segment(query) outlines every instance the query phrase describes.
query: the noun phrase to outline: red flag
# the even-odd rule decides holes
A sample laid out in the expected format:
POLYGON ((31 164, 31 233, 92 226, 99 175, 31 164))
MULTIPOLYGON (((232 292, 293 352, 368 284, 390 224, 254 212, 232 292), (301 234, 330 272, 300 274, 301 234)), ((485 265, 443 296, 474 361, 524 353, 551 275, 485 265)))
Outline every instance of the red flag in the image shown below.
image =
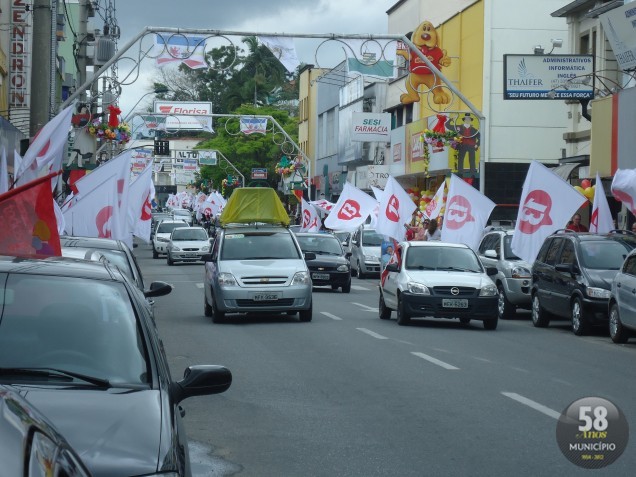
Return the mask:
POLYGON ((59 171, 37 179, 0 195, 0 215, 5 222, 0 231, 0 254, 10 255, 40 257, 51 256, 61 256, 61 248, 54 208, 50 180, 62 172, 59 171))
POLYGON ((297 189, 293 190, 294 195, 295 195, 299 202, 303 199, 303 190, 301 189, 297 189))

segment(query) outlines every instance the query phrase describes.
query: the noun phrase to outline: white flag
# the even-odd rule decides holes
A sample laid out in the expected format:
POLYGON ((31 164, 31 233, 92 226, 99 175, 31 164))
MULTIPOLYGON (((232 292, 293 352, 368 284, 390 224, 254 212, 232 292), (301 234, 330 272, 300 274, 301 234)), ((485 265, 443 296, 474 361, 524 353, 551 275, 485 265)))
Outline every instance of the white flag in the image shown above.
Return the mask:
MULTIPOLYGON (((44 175, 60 170, 62 162, 62 157, 64 153, 68 138, 74 106, 70 105, 51 120, 38 132, 23 158, 20 162, 20 166, 15 175, 17 178, 17 185, 22 185, 44 175)), ((57 177, 52 181, 54 185, 57 181, 57 177)))
POLYGON ((57 223, 58 234, 60 235, 64 235, 66 226, 64 216, 62 211, 59 205, 56 200, 53 200, 53 206, 56 219, 57 223))
POLYGON ((93 196, 93 192, 97 189, 103 190, 102 185, 106 184, 113 188, 117 200, 110 202, 110 194, 106 195, 99 211, 105 216, 100 216, 99 220, 108 222, 110 238, 122 240, 132 248, 132 238, 129 232, 127 219, 128 199, 132 150, 127 150, 92 171, 75 182, 75 186, 78 191, 77 200, 73 207, 77 206, 89 194, 93 196), (106 219, 106 214, 110 214, 106 219))
POLYGON ((611 186, 611 192, 615 198, 625 204, 632 214, 636 215, 636 169, 618 169, 615 174, 611 186))
POLYGON ((374 198, 347 182, 346 181, 343 190, 337 202, 324 222, 325 227, 333 230, 346 231, 352 232, 364 223, 375 207, 377 202, 374 198))
POLYGON ((152 180, 152 164, 151 161, 129 186, 128 198, 127 221, 127 235, 136 235, 147 243, 151 242, 150 241, 151 206, 149 197, 152 180), (147 227, 141 222, 147 222, 147 227), (146 228, 148 233, 146 237, 146 228))
POLYGON ((477 250, 484 229, 490 215, 496 204, 465 181, 452 173, 450 181, 441 236, 441 240, 445 242, 467 244, 472 250, 477 250))
POLYGON ((427 204, 424 212, 423 213, 427 218, 431 219, 437 219, 440 214, 443 203, 443 199, 446 185, 446 181, 444 180, 438 189, 432 200, 427 204))
POLYGON ((319 232, 322 223, 316 209, 303 198, 301 203, 302 205, 302 225, 300 231, 303 232, 319 232))
POLYGON ((112 181, 101 183, 98 187, 76 199, 71 206, 64 209, 63 213, 66 225, 66 233, 73 236, 80 236, 104 238, 119 238, 113 232, 118 215, 118 207, 116 206, 118 198, 118 193, 112 181))
POLYGON ((324 199, 313 201, 308 202, 315 207, 323 211, 328 213, 331 211, 335 204, 324 199))
POLYGON ((260 42, 264 44, 281 63, 286 68, 289 73, 294 73, 300 64, 295 48, 293 38, 288 37, 268 36, 259 36, 258 38, 260 42))
POLYGON ((405 240, 406 230, 404 225, 411 221, 412 215, 416 208, 415 204, 409 195, 393 177, 389 175, 379 206, 379 211, 376 229, 377 233, 394 239, 399 242, 405 240))
POLYGON ((589 230, 593 233, 606 233, 615 229, 611 212, 599 173, 596 173, 595 191, 589 230))
POLYGON ((533 161, 530 166, 523 187, 515 230, 511 243, 512 250, 519 257, 529 263, 533 263, 546 237, 558 229, 563 228, 575 212, 587 202, 586 198, 559 176, 537 161, 533 161))
POLYGON ((9 183, 8 168, 7 163, 6 150, 3 145, 0 161, 0 194, 9 191, 9 183))

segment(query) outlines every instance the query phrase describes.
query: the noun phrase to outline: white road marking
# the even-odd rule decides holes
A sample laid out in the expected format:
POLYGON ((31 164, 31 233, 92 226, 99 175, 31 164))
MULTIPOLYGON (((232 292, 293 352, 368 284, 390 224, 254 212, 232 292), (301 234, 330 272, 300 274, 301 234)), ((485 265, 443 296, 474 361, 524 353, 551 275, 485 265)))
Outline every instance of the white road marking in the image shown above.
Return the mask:
POLYGON ((366 291, 370 290, 368 288, 352 284, 351 287, 351 289, 361 291, 366 291))
POLYGON ((373 307, 355 302, 352 302, 352 304, 359 306, 365 309, 365 311, 376 312, 378 312, 378 308, 377 307, 373 307))
POLYGON ((484 362, 491 363, 492 361, 488 359, 479 357, 472 357, 476 360, 484 362))
POLYGON ((338 320, 340 321, 343 319, 339 317, 327 312, 320 312, 321 314, 326 316, 334 320, 338 320))
POLYGON ((541 404, 531 400, 527 398, 516 393, 502 392, 503 395, 542 413, 557 420, 561 417, 561 413, 553 410, 541 404))
POLYGON ((459 368, 449 364, 430 356, 423 353, 417 352, 411 352, 412 355, 419 357, 439 366, 449 370, 459 370, 459 368))
POLYGON ((373 337, 377 339, 388 339, 388 338, 382 335, 376 333, 370 330, 363 328, 356 328, 356 329, 373 337))
POLYGON ((203 289, 204 287, 204 283, 197 283, 194 285, 198 288, 203 289))

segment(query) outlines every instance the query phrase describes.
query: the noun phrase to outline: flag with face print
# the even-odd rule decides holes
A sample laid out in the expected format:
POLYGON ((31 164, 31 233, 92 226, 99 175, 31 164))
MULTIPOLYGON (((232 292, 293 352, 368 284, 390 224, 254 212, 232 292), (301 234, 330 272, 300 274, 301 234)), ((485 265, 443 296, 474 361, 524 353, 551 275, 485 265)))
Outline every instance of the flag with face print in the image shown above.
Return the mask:
POLYGON ((310 204, 303 198, 301 204, 302 204, 302 208, 301 212, 302 216, 301 232, 317 232, 321 229, 322 222, 315 208, 310 204))
POLYGON ((375 207, 377 202, 374 198, 347 182, 346 182, 339 199, 324 222, 325 227, 335 230, 352 232, 365 222, 375 207))
POLYGON ((406 231, 405 225, 411 221, 412 215, 416 208, 415 204, 408 194, 392 176, 389 176, 384 191, 381 195, 379 206, 378 218, 376 228, 376 233, 401 241, 405 239, 406 231))

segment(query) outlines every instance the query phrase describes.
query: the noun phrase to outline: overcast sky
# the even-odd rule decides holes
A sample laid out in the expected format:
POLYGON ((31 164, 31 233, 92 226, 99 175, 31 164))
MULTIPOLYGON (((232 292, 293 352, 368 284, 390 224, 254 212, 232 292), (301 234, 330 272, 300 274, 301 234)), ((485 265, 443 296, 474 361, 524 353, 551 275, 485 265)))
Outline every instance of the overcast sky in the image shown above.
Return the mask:
MULTIPOLYGON (((116 3, 116 18, 121 30, 121 37, 118 43, 120 48, 146 27, 199 28, 250 33, 343 33, 378 34, 387 33, 387 10, 396 4, 398 0, 150 0, 121 0, 116 3)), ((124 86, 120 104, 124 117, 143 95, 151 90, 152 80, 158 76, 152 60, 147 59, 142 62, 141 75, 130 85, 124 86)), ((342 59, 334 56, 335 41, 321 47, 316 55, 316 50, 323 39, 295 40, 297 52, 301 62, 333 68, 342 59)), ((120 80, 130 68, 131 62, 121 62, 119 68, 120 80)), ((136 109, 151 104, 152 95, 147 95, 136 109)), ((134 45, 129 51, 129 55, 138 57, 139 47, 134 45)), ((239 37, 232 37, 233 41, 243 46, 239 37)), ((101 27, 100 21, 95 18, 95 27, 101 27)), ((150 44, 148 38, 143 42, 142 47, 150 44)))

